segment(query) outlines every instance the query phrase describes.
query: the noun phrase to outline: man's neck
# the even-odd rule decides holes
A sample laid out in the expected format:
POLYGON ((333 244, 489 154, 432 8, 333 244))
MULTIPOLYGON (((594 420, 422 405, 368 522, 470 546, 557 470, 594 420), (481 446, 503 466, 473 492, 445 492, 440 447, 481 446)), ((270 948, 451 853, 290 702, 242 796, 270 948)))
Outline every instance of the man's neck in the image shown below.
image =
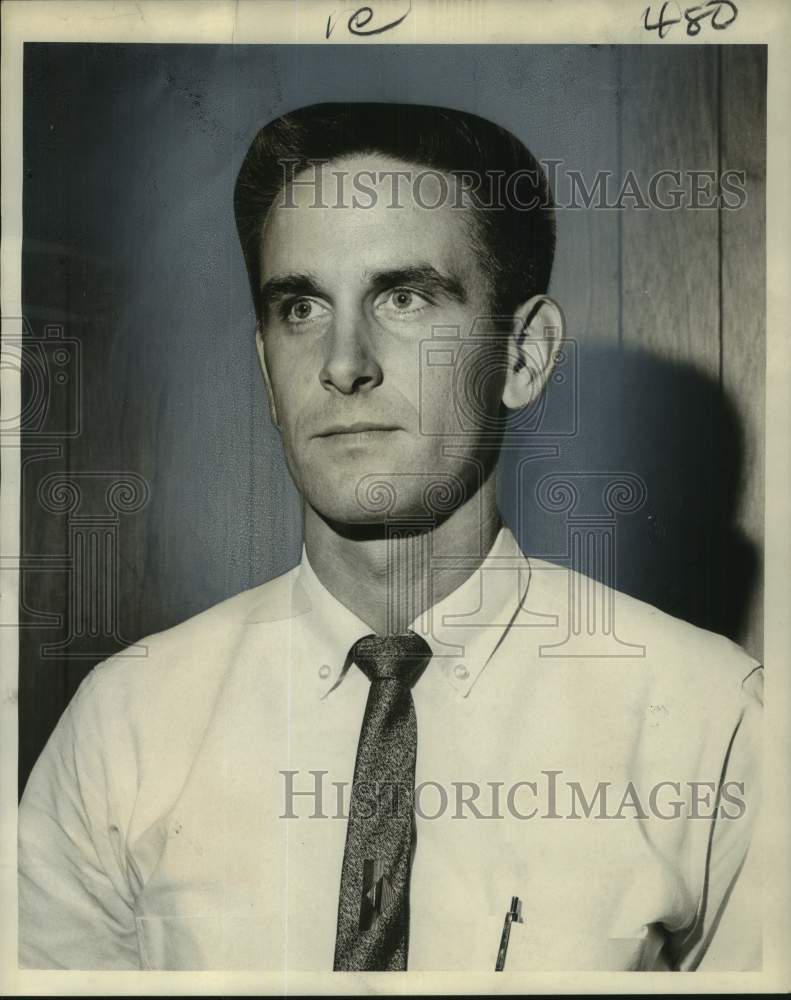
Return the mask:
POLYGON ((340 531, 309 506, 305 506, 304 537, 307 556, 318 578, 330 593, 378 634, 404 631, 423 611, 437 603, 463 583, 481 564, 489 552, 502 525, 496 502, 496 476, 491 476, 471 499, 436 526, 420 530, 406 530, 395 525, 391 533, 340 531))

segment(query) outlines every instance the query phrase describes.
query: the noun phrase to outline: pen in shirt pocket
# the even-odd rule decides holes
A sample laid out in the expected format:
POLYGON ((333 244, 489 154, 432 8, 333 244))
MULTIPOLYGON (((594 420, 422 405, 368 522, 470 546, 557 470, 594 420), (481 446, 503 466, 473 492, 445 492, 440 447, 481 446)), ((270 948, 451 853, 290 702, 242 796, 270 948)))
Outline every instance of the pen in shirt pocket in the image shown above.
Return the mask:
POLYGON ((515 922, 522 923, 521 910, 521 902, 518 896, 511 897, 511 904, 509 909, 505 916, 503 928, 496 960, 495 971, 503 971, 505 967, 506 956, 510 938, 511 925, 515 922))

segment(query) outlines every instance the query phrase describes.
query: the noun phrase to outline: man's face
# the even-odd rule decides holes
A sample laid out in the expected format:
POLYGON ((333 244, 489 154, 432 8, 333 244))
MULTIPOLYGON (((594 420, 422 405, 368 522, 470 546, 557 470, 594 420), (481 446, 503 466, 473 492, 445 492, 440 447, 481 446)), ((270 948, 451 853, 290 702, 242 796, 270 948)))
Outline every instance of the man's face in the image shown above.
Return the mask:
MULTIPOLYGON (((296 185, 290 205, 277 198, 263 226, 261 241, 262 312, 259 347, 290 471, 303 497, 323 516, 342 523, 365 523, 447 509, 471 494, 497 458, 490 441, 502 394, 505 354, 502 338, 486 337, 483 349, 470 340, 476 319, 490 314, 488 284, 471 241, 470 208, 454 208, 452 195, 437 208, 421 207, 407 182, 399 188, 400 207, 393 207, 392 180, 374 186, 368 173, 364 183, 378 194, 372 208, 352 207, 350 182, 342 207, 315 207, 315 190, 296 185), (436 327, 458 330, 459 339, 435 343, 438 353, 426 349, 436 327)), ((420 170, 414 166, 371 154, 334 161, 323 168, 323 203, 334 205, 337 172, 420 170)), ((417 194, 423 206, 434 203, 437 189, 427 183, 417 194)))

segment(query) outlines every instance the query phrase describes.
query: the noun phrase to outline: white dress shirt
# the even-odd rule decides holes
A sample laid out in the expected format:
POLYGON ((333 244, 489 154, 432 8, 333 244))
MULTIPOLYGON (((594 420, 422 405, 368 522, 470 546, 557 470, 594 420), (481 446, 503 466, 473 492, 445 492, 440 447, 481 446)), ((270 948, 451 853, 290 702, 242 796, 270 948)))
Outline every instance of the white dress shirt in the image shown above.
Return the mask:
MULTIPOLYGON (((755 886, 756 852, 747 852, 757 808, 761 669, 738 646, 560 566, 523 556, 511 532, 503 527, 486 558, 464 583, 411 624, 432 645, 432 659, 413 691, 418 723, 416 848, 411 881, 409 970, 492 970, 511 896, 521 899, 522 921, 512 926, 506 970, 735 969, 760 967, 760 902, 755 886)), ((145 639, 145 660, 117 655, 91 671, 65 711, 29 779, 20 808, 20 964, 29 968, 331 970, 349 790, 369 682, 347 656, 354 641, 372 630, 322 586, 303 551, 301 564, 279 578, 246 591, 173 628, 145 639)))

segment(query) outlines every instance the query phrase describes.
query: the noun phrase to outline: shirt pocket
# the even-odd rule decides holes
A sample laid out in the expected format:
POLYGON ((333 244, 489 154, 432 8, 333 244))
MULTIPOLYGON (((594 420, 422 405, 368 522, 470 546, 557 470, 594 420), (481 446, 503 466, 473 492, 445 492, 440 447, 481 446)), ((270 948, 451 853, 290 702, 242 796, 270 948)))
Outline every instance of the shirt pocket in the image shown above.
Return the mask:
POLYGON ((504 972, 634 971, 652 968, 655 955, 661 945, 661 939, 652 928, 646 928, 641 936, 619 938, 607 935, 603 928, 575 926, 573 921, 566 927, 543 927, 533 924, 515 924, 511 927, 504 972))

